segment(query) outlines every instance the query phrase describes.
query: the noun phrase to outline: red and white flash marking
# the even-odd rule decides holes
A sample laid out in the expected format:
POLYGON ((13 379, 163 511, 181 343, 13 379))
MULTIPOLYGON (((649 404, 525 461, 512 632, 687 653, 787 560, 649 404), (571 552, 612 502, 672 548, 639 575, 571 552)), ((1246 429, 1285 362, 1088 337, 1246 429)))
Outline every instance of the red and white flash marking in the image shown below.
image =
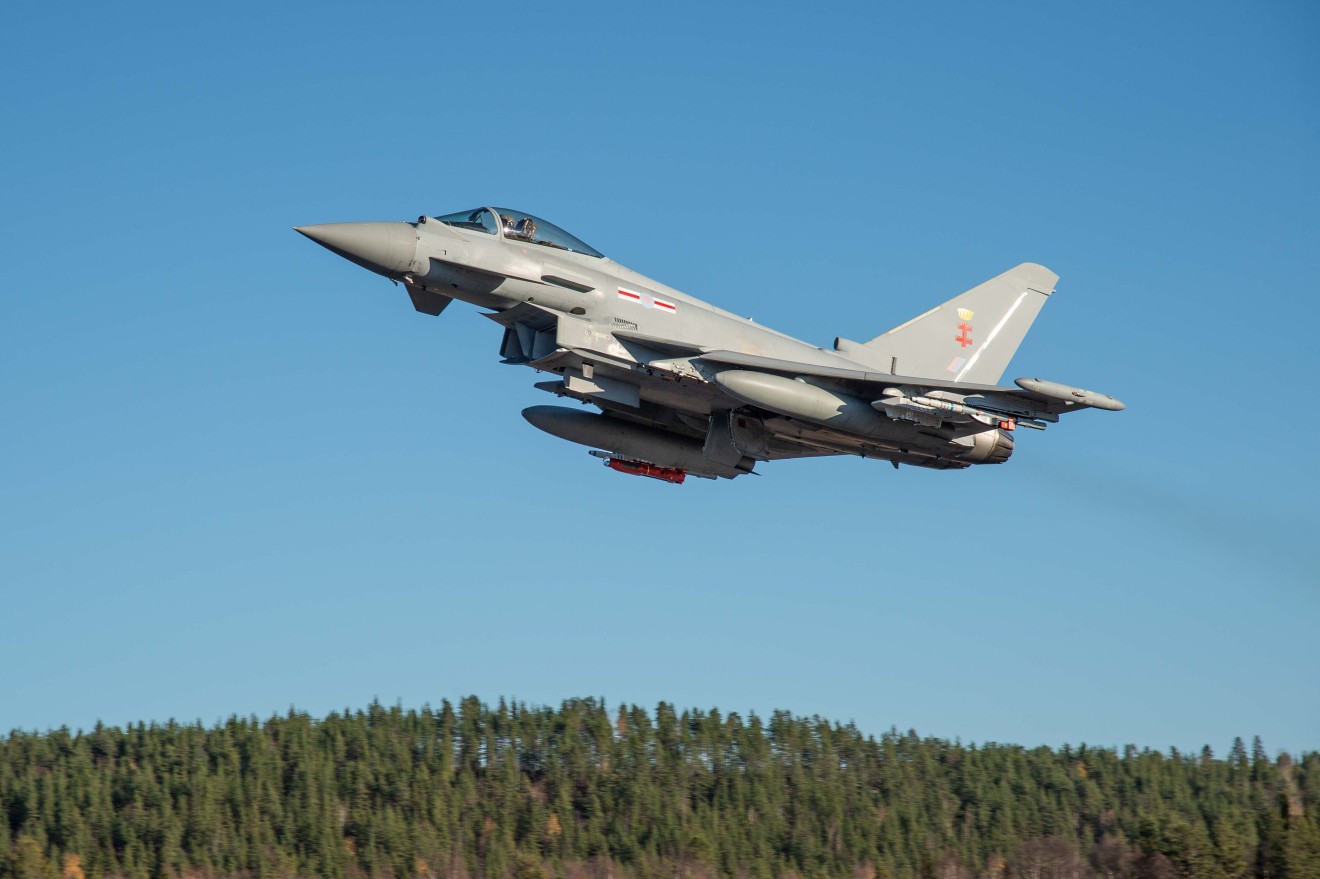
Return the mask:
POLYGON ((657 309, 663 313, 675 314, 677 309, 674 303, 646 294, 618 287, 618 295, 620 299, 635 302, 649 309, 657 309))

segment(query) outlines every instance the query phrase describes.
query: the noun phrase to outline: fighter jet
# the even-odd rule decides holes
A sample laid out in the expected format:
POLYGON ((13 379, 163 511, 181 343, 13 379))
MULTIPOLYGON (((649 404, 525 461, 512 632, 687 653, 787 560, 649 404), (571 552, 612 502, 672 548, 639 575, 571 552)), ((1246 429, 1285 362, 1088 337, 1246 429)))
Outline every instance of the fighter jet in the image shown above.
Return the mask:
POLYGON ((612 470, 681 484, 687 476, 730 479, 753 472, 757 462, 816 456, 851 455, 940 470, 1003 463, 1012 455, 1016 428, 1041 429, 1080 409, 1122 410, 1125 405, 1110 396, 1038 378, 1018 378, 1012 387, 998 384, 1017 347, 1055 288, 1059 276, 1039 264, 1023 263, 864 343, 837 337, 829 350, 764 327, 628 269, 556 226, 522 211, 484 207, 411 222, 348 222, 294 227, 298 232, 344 258, 404 286, 416 311, 437 317, 456 299, 479 307, 504 330, 499 351, 503 363, 528 366, 553 378, 534 387, 596 408, 533 405, 522 412, 528 422, 547 433, 586 446, 612 470))

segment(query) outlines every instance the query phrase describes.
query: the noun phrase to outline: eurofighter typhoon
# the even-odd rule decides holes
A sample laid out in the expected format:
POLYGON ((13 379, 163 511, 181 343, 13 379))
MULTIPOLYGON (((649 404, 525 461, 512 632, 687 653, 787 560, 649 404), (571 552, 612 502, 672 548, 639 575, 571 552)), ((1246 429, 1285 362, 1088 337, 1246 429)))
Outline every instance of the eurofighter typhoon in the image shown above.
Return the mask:
POLYGON ((766 328, 619 265, 566 231, 529 214, 504 208, 486 207, 410 222, 353 222, 294 227, 298 232, 354 263, 403 285, 417 311, 438 316, 456 299, 475 305, 502 328, 501 362, 528 366, 555 378, 535 387, 597 407, 533 406, 522 411, 527 421, 544 432, 587 446, 613 470, 681 484, 687 475, 727 479, 752 472, 757 462, 825 455, 851 455, 941 470, 1004 462, 1012 455, 1017 427, 1043 429, 1067 413, 1086 408, 1121 410, 1125 405, 1110 396, 1037 378, 1017 378, 1013 387, 997 383, 1055 285, 1058 275, 1040 265, 1025 262, 867 342, 836 338, 830 351, 766 328))

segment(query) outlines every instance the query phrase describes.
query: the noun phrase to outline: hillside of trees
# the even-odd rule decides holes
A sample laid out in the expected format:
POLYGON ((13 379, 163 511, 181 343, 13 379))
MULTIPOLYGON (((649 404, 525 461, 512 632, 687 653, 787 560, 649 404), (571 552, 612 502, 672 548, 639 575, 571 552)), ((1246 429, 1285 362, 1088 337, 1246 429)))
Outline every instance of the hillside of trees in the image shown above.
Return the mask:
POLYGON ((751 879, 1093 879, 1239 879, 1320 879, 1320 752, 1270 759, 1258 739, 1250 752, 1239 739, 1226 757, 1135 749, 975 746, 892 731, 875 739, 849 726, 777 712, 767 719, 711 712, 607 706, 593 699, 567 701, 558 709, 469 700, 416 711, 381 706, 315 719, 299 712, 263 720, 234 718, 215 726, 169 724, 12 734, 0 741, 0 877, 18 879, 129 879, 315 877, 334 879, 610 879, 669 877, 751 879))

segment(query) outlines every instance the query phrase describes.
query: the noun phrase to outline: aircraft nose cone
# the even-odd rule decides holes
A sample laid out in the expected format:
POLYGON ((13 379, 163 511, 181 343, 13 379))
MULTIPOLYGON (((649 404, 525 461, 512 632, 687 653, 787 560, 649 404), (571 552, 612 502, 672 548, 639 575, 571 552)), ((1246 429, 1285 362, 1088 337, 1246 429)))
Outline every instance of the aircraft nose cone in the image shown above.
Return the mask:
POLYGON ((410 270, 416 252, 417 238, 416 230, 409 223, 393 222, 350 222, 293 227, 296 231, 335 253, 372 271, 388 276, 402 275, 410 270))

